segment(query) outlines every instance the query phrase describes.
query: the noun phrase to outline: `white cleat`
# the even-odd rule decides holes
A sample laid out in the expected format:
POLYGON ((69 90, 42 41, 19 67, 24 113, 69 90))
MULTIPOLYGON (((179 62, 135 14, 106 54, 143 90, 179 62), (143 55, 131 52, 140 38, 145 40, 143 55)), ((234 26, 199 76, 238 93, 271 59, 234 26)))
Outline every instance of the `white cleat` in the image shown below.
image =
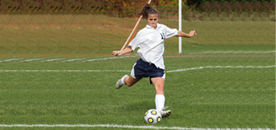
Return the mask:
POLYGON ((167 117, 169 117, 171 113, 171 110, 164 110, 168 108, 168 106, 167 106, 163 108, 161 108, 163 109, 159 111, 162 116, 162 118, 167 117))
POLYGON ((115 87, 117 88, 115 89, 120 89, 124 84, 123 85, 120 78, 117 82, 115 87))

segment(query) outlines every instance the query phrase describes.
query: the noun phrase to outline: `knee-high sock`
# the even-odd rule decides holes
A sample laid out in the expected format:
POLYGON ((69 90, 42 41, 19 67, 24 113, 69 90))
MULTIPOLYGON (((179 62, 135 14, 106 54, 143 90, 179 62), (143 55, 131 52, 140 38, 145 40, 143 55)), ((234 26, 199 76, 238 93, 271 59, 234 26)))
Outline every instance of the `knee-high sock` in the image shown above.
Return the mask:
POLYGON ((166 96, 162 95, 157 94, 155 97, 156 110, 159 110, 157 111, 162 110, 163 106, 164 108, 165 101, 165 97, 166 96))

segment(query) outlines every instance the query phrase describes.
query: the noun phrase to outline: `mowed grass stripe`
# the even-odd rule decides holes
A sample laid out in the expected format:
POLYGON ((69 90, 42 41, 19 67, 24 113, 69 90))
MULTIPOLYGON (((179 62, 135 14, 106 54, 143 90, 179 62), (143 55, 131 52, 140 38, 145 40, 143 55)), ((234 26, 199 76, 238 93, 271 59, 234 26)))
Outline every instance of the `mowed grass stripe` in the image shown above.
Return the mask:
MULTIPOLYGON (((137 126, 142 126, 146 125, 143 119, 144 112, 148 109, 154 108, 154 89, 145 78, 130 88, 124 87, 119 90, 115 90, 115 82, 124 74, 115 72, 109 73, 77 73, 2 73, 0 104, 0 116, 4 124, 115 124, 137 126)), ((274 87, 273 72, 274 68, 244 69, 234 69, 230 68, 224 69, 217 68, 212 70, 206 69, 205 70, 199 69, 182 73, 168 73, 166 79, 166 105, 170 106, 173 113, 169 118, 166 118, 160 123, 154 126, 161 127, 201 128, 274 128, 274 118, 273 114, 275 109, 274 102, 274 87)), ((107 127, 105 129, 114 129, 107 127)))
POLYGON ((116 128, 134 129, 161 129, 178 130, 229 130, 233 129, 242 130, 272 130, 269 128, 194 128, 176 127, 165 127, 149 126, 138 126, 126 125, 108 124, 72 124, 0 124, 0 127, 26 127, 24 128, 33 127, 57 127, 63 127, 67 128, 74 127, 86 127, 90 128, 97 127, 116 128))
MULTIPOLYGON (((127 56, 114 57, 116 56, 111 56, 99 58, 91 58, 93 59, 86 57, 78 57, 74 58, 70 57, 46 57, 48 58, 42 57, 38 57, 34 58, 30 57, 19 57, 21 58, 4 57, 0 58, 0 63, 13 62, 58 62, 91 62, 105 60, 109 60, 127 58, 131 58, 138 57, 138 55, 134 54, 127 56)), ((256 57, 263 57, 261 56, 270 57, 274 57, 273 53, 275 54, 276 51, 208 51, 204 52, 197 52, 186 54, 180 54, 168 55, 164 55, 165 59, 167 57, 173 58, 174 57, 180 56, 181 57, 193 57, 191 56, 200 57, 229 57, 233 56, 238 57, 249 57, 247 56, 256 57), (215 54, 213 55, 206 55, 208 54, 215 54), (236 55, 236 54, 240 54, 241 55, 236 55), (225 55, 228 54, 230 55, 225 55)))
MULTIPOLYGON (((15 17, 7 15, 0 15, 0 17, 9 19, 10 17, 14 18, 8 23, 4 23, 0 24, 2 28, 0 38, 0 50, 1 48, 0 56, 110 56, 112 51, 120 49, 130 33, 137 18, 117 18, 100 15, 82 15, 81 17, 77 15, 59 15, 59 17, 48 15, 31 16, 27 15, 20 15, 20 17, 15 17), (34 28, 29 25, 36 25, 39 29, 34 28), (34 21, 33 19, 39 19, 43 21, 34 21), (77 28, 73 25, 78 25, 81 29, 77 28), (12 28, 14 25, 19 29, 12 28), (71 18, 70 22, 66 21, 71 18)), ((198 34, 197 36, 190 39, 184 38, 183 41, 183 53, 192 53, 196 51, 213 51, 234 50, 238 51, 249 50, 258 50, 260 45, 266 50, 275 48, 275 29, 275 23, 272 21, 210 21, 192 21, 183 21, 183 26, 182 30, 187 33, 191 30, 196 30, 198 34), (221 47, 209 47, 218 45, 221 47)), ((166 40, 165 49, 169 53, 178 53, 178 38, 171 38, 166 40)), ((177 20, 172 20, 160 19, 159 23, 164 23, 172 28, 177 28, 178 22, 177 20)), ((146 20, 142 20, 139 26, 138 30, 146 26, 146 20)))
MULTIPOLYGON (((166 73, 177 72, 187 71, 191 70, 208 69, 217 69, 215 68, 219 69, 226 68, 224 69, 231 68, 242 69, 251 68, 251 69, 258 68, 260 69, 265 68, 271 68, 276 67, 276 65, 271 65, 267 66, 206 66, 196 67, 181 69, 171 70, 167 70, 166 73)), ((0 72, 132 72, 129 70, 0 70, 0 72)))

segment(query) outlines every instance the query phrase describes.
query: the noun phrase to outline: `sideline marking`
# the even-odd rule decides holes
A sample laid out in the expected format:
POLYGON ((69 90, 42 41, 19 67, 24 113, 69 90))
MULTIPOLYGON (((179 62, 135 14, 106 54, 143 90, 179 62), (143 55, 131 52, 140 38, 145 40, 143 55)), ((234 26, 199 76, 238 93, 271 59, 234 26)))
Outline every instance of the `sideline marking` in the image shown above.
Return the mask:
POLYGON ((6 62, 11 61, 20 60, 22 58, 18 58, 14 59, 8 59, 1 61, 0 62, 6 62))
POLYGON ((38 58, 34 59, 29 59, 21 61, 22 62, 29 62, 39 60, 43 59, 44 58, 38 58))
POLYGON ((132 72, 129 70, 0 70, 0 72, 132 72))
POLYGON ((225 130, 223 129, 228 130, 234 129, 241 130, 271 130, 271 128, 194 128, 176 127, 166 127, 148 126, 139 126, 125 125, 107 124, 72 124, 51 124, 53 125, 47 124, 0 124, 0 127, 99 127, 116 128, 129 128, 134 129, 132 128, 141 129, 166 129, 183 130, 225 130))
POLYGON ((181 69, 166 71, 168 73, 175 72, 179 72, 193 70, 205 69, 210 68, 208 69, 221 68, 271 68, 276 67, 276 65, 270 65, 268 66, 209 66, 195 67, 191 68, 181 69))
POLYGON ((62 62, 70 62, 79 60, 83 60, 85 58, 79 58, 75 59, 70 59, 62 62))
POLYGON ((1 57, 0 59, 0 63, 2 62, 6 62, 18 60, 22 59, 23 61, 20 62, 25 62, 26 60, 26 62, 41 60, 45 60, 40 62, 49 62, 56 61, 65 60, 61 62, 66 62, 79 61, 86 62, 97 61, 113 59, 120 59, 132 57, 138 57, 138 55, 132 55, 128 56, 121 56, 117 57, 115 56, 111 56, 103 58, 88 59, 88 61, 86 57, 76 58, 72 59, 71 57, 71 59, 61 58, 54 58, 46 59, 42 58, 28 59, 30 58, 26 59, 28 58, 25 59, 21 58, 11 59, 1 60, 1 57))
POLYGON ((199 54, 212 53, 216 53, 214 54, 219 53, 276 53, 276 51, 204 51, 206 52, 201 52, 187 53, 190 54, 199 54))
POLYGON ((65 58, 57 58, 55 59, 51 59, 43 61, 40 62, 47 62, 56 61, 64 59, 65 58))
POLYGON ((93 59, 87 60, 82 62, 88 62, 100 60, 104 60, 115 59, 123 58, 134 57, 139 57, 137 55, 133 56, 119 56, 121 57, 115 56, 105 58, 93 59))

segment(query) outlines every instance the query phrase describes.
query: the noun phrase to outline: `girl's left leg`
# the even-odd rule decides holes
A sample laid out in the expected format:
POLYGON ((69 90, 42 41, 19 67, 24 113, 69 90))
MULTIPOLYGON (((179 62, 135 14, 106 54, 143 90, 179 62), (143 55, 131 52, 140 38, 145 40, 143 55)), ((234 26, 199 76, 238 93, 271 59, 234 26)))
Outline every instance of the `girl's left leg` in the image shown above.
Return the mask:
POLYGON ((156 94, 155 101, 156 105, 156 109, 159 111, 160 109, 161 111, 164 106, 165 102, 164 90, 165 80, 161 77, 157 77, 155 78, 151 78, 151 80, 154 86, 155 86, 156 94))
POLYGON ((164 107, 165 103, 164 88, 165 83, 165 79, 161 77, 157 77, 155 78, 151 78, 151 80, 155 87, 156 93, 155 99, 156 109, 157 110, 161 113, 162 117, 168 117, 171 113, 171 111, 169 110, 165 111, 164 109, 167 109, 164 107))
POLYGON ((164 91, 165 79, 161 77, 157 77, 155 78, 151 78, 151 80, 154 86, 155 86, 156 94, 157 95, 164 95, 164 91))

